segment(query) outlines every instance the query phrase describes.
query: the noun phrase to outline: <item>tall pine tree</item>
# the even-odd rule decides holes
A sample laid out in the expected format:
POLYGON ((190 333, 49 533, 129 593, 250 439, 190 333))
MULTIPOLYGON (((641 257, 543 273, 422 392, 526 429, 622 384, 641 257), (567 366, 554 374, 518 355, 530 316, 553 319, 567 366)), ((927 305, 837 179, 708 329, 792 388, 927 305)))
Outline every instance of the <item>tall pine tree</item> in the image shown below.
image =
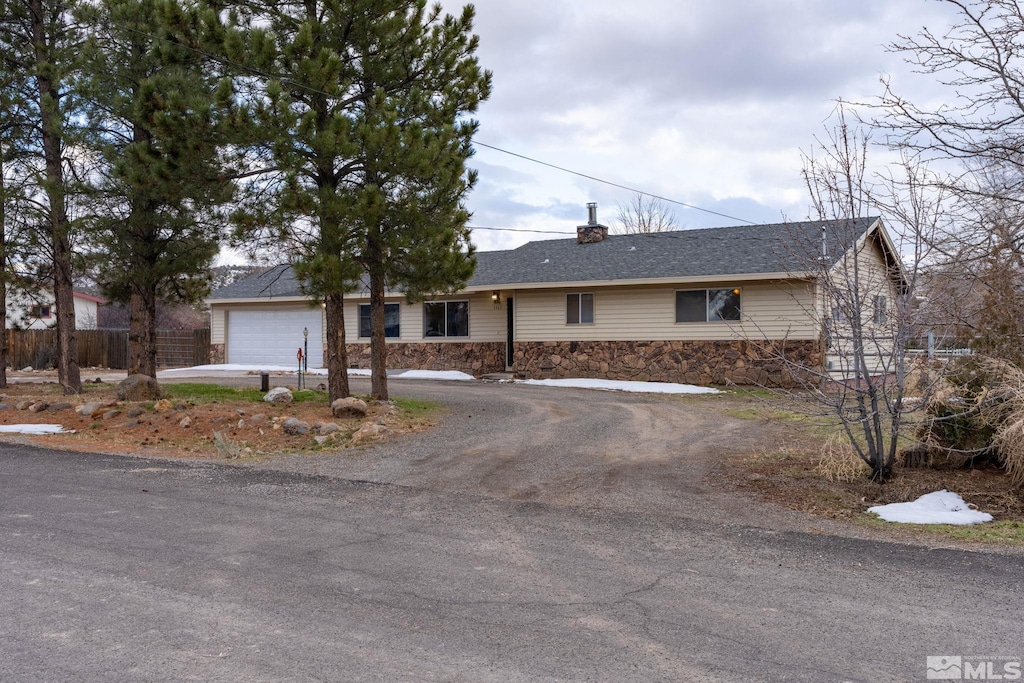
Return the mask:
POLYGON ((250 29, 243 39, 226 39, 231 60, 246 60, 252 71, 268 77, 253 114, 256 132, 264 139, 258 154, 270 171, 258 180, 258 199, 240 214, 242 226, 275 225, 261 234, 291 245, 296 270, 309 294, 323 299, 326 311, 328 384, 331 399, 349 395, 344 325, 344 296, 368 276, 371 291, 374 396, 386 397, 383 298, 386 288, 400 288, 415 297, 425 292, 456 288, 470 276, 473 266, 465 224, 468 216, 461 202, 474 180, 465 170, 475 123, 461 119, 490 94, 490 74, 480 68, 474 55, 478 40, 471 35, 473 8, 467 6, 459 19, 443 13, 439 5, 426 10, 426 0, 311 0, 262 4, 241 23, 250 29))
POLYGON ((75 0, 0 0, 0 60, 5 68, 25 77, 11 79, 8 85, 18 89, 18 96, 25 107, 26 125, 16 144, 34 160, 25 166, 40 201, 34 201, 36 216, 30 221, 35 227, 35 246, 50 253, 49 279, 54 293, 58 344, 58 378, 66 393, 81 393, 73 292, 73 228, 68 209, 71 183, 64 165, 74 156, 65 152, 69 146, 69 130, 76 111, 70 84, 76 73, 81 32, 71 16, 76 4, 75 0))
POLYGON ((208 290, 209 267, 218 253, 222 235, 215 208, 231 199, 233 184, 226 180, 220 149, 231 108, 231 82, 217 79, 204 55, 174 38, 194 36, 198 30, 198 11, 171 0, 101 0, 84 8, 80 16, 93 27, 83 50, 83 87, 91 132, 88 142, 99 160, 98 205, 104 207, 92 221, 91 230, 98 259, 97 279, 107 297, 129 306, 129 372, 156 377, 156 303, 197 303, 208 290))

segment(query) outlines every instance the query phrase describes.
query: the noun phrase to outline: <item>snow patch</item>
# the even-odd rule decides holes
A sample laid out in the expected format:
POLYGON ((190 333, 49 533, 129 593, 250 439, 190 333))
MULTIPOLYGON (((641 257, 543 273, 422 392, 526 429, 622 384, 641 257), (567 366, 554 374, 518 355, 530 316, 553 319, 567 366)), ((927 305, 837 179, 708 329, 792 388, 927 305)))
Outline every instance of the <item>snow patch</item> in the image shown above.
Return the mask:
MULTIPOLYGON (((158 372, 158 377, 167 376, 201 376, 205 374, 221 372, 243 372, 248 373, 271 372, 293 373, 297 371, 298 366, 244 364, 211 364, 184 368, 167 369, 158 372)), ((476 379, 471 375, 458 371, 409 370, 394 369, 388 371, 388 378, 409 379, 455 380, 463 381, 476 379)), ((349 377, 371 377, 371 370, 367 368, 348 368, 349 377)), ((329 371, 325 368, 311 368, 304 374, 322 376, 326 376, 329 371)))
POLYGON ((16 424, 12 425, 0 425, 0 433, 13 433, 35 435, 39 435, 65 433, 74 433, 74 430, 65 430, 62 425, 56 424, 16 424))
POLYGON ((404 371, 396 371, 394 377, 404 379, 423 379, 446 380, 469 381, 476 380, 473 376, 463 372, 457 371, 441 371, 419 370, 406 370, 404 371))
POLYGON ((885 521, 912 524, 934 524, 969 525, 994 521, 992 515, 972 509, 959 495, 946 490, 942 490, 924 495, 912 502, 898 503, 871 507, 867 511, 876 514, 885 521))
POLYGON ((580 388, 641 393, 683 394, 715 394, 723 392, 716 389, 685 384, 654 382, 606 380, 581 378, 569 379, 518 380, 516 383, 545 386, 580 388))

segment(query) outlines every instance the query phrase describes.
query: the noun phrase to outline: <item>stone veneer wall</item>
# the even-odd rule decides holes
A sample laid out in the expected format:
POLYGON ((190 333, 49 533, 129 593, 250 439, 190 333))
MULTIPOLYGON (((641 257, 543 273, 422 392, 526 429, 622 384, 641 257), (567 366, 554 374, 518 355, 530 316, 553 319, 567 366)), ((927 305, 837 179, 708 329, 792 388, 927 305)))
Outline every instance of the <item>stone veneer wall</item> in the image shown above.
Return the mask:
MULTIPOLYGON (((424 343, 388 343, 387 348, 387 364, 389 368, 400 369, 448 370, 457 370, 476 375, 505 371, 505 344, 500 342, 426 342, 424 343)), ((371 363, 370 344, 347 344, 348 362, 350 367, 369 368, 371 363)))
POLYGON ((221 364, 226 363, 226 344, 210 344, 208 356, 210 364, 221 364))
POLYGON ((820 342, 812 340, 762 342, 736 340, 732 341, 673 341, 515 342, 514 347, 514 372, 527 378, 557 378, 580 377, 603 379, 678 382, 704 385, 730 383, 769 386, 792 386, 794 363, 821 372, 824 367, 824 354, 820 342))

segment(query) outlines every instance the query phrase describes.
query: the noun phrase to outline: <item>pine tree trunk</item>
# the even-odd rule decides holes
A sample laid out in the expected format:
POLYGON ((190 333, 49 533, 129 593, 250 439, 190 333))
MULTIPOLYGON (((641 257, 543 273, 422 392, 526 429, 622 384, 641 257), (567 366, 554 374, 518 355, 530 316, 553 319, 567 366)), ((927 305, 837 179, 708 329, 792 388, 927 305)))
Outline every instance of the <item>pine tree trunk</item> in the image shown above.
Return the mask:
POLYGON ((348 365, 344 323, 344 293, 336 292, 327 295, 325 299, 327 354, 326 364, 328 371, 328 384, 329 400, 332 402, 340 398, 346 398, 350 396, 349 382, 347 372, 348 365))
POLYGON ((140 374, 155 378, 157 350, 156 337, 156 293, 143 287, 132 287, 129 305, 129 333, 128 342, 129 364, 129 374, 140 374))
POLYGON ((387 355, 385 331, 385 285, 383 275, 378 268, 373 268, 370 274, 371 370, 371 398, 383 401, 388 400, 387 369, 387 355))
POLYGON ((7 315, 6 311, 7 299, 7 283, 8 265, 6 235, 6 212, 7 200, 5 195, 3 150, 0 148, 0 388, 7 388, 7 369, 9 361, 9 354, 7 336, 7 315))
POLYGON ((49 235, 53 258, 53 270, 58 346, 58 378, 66 394, 82 393, 76 335, 71 258, 72 252, 68 238, 69 226, 66 211, 60 136, 59 105, 50 71, 51 58, 47 41, 44 10, 42 0, 30 0, 29 6, 33 30, 33 45, 36 61, 36 78, 39 94, 43 153, 45 166, 45 191, 49 205, 49 235))

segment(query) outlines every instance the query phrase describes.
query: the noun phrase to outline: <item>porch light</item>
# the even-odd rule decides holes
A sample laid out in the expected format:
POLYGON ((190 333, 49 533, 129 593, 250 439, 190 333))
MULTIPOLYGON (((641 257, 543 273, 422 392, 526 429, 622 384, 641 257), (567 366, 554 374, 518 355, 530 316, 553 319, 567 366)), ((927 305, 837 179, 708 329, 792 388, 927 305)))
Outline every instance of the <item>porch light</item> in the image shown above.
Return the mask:
POLYGON ((500 303, 501 299, 499 291, 493 291, 491 297, 492 302, 496 305, 500 303))

